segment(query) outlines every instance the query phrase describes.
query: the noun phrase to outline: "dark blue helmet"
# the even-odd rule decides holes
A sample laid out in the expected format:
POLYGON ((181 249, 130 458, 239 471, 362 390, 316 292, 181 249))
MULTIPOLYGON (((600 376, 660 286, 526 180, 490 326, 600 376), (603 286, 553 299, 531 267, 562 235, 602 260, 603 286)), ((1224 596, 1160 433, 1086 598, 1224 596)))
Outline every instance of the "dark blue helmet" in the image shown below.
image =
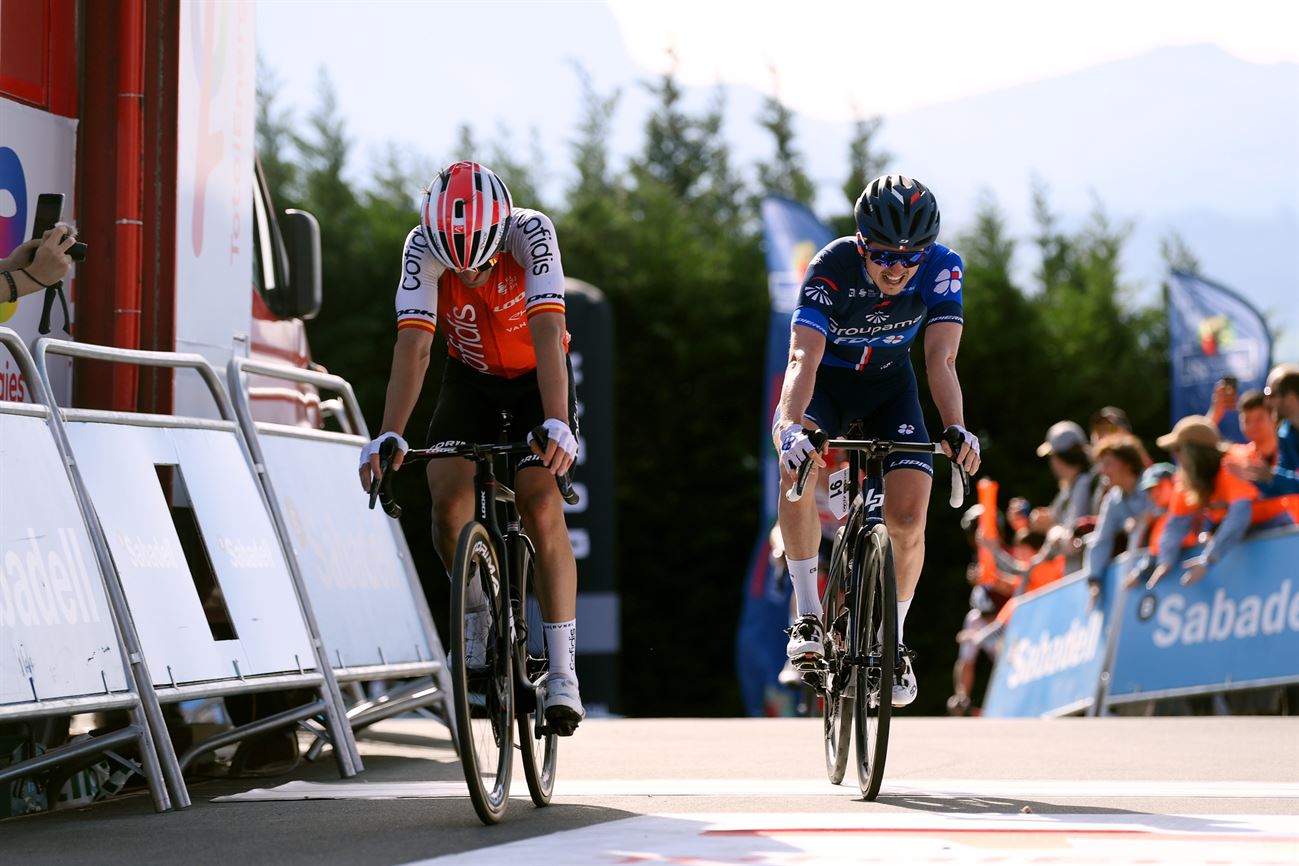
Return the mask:
POLYGON ((889 175, 877 178, 868 184, 856 203, 854 213, 858 230, 864 241, 904 250, 923 250, 938 238, 940 226, 939 209, 932 193, 920 182, 903 175, 889 175))

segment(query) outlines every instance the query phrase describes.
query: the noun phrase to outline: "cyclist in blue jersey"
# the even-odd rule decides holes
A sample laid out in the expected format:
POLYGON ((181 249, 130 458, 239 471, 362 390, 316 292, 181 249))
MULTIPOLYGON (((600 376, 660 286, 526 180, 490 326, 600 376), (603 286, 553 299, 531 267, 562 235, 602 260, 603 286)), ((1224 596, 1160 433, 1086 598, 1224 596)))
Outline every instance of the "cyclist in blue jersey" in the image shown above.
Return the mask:
MULTIPOLYGON (((781 458, 782 476, 779 517, 799 617, 788 631, 787 653, 797 668, 817 665, 823 654, 822 609, 817 585, 818 517, 812 496, 790 503, 785 495, 804 462, 813 461, 812 476, 825 464, 806 434, 819 428, 833 438, 842 435, 851 421, 863 418, 867 437, 929 443, 909 354, 911 344, 925 325, 924 349, 930 392, 947 431, 958 431, 963 442, 958 454, 947 453, 969 473, 977 472, 980 462, 979 440, 965 428, 962 394, 955 366, 963 326, 962 299, 963 262, 956 252, 937 243, 941 218, 934 196, 923 184, 903 175, 889 175, 870 181, 854 206, 858 234, 831 241, 810 263, 792 321, 789 359, 772 433, 781 458)), ((909 706, 918 692, 910 653, 903 643, 903 625, 923 567, 925 523, 934 463, 929 455, 897 453, 885 460, 885 519, 892 541, 897 575, 900 675, 893 691, 893 706, 909 706)))

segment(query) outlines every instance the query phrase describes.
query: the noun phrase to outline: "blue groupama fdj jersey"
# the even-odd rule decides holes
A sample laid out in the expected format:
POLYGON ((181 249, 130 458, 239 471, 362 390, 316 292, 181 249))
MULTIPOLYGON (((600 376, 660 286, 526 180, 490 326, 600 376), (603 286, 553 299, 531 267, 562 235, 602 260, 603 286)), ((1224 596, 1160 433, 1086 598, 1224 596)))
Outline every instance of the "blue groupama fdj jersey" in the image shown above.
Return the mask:
POLYGON ((855 369, 868 374, 896 369, 899 363, 909 361, 909 346, 925 321, 963 323, 961 287, 964 267, 960 255, 944 246, 934 243, 911 280, 899 294, 887 297, 869 280, 854 237, 844 237, 827 244, 810 263, 792 323, 812 328, 825 336, 827 343, 821 366, 855 369))

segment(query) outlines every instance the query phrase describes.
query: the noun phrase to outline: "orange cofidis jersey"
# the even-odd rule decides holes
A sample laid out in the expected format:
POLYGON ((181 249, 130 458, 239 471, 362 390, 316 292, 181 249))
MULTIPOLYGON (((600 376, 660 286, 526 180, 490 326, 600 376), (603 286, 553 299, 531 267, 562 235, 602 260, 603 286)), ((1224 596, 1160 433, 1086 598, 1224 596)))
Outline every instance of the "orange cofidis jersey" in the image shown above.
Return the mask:
MULTIPOLYGON (((397 329, 420 328, 433 333, 440 328, 446 340, 450 357, 484 373, 511 379, 536 369, 536 356, 527 321, 542 313, 565 313, 563 272, 553 222, 543 213, 529 209, 515 209, 510 230, 494 268, 482 285, 469 288, 457 274, 445 268, 431 253, 421 227, 417 226, 408 234, 402 256, 402 274, 396 294, 397 329)), ((565 332, 564 345, 567 351, 570 336, 565 332)))

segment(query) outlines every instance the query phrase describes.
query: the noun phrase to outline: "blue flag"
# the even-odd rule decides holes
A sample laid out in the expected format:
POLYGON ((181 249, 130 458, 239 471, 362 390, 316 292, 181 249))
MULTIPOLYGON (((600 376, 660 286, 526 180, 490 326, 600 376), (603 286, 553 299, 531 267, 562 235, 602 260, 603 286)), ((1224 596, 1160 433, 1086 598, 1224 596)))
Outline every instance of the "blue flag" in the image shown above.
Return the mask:
MULTIPOLYGON (((1271 365, 1272 338, 1261 313, 1236 292, 1198 276, 1174 270, 1170 273, 1168 296, 1172 423, 1187 415, 1207 413, 1215 383, 1225 375, 1238 378, 1238 394, 1252 388, 1262 388, 1271 365)), ((1241 442, 1233 410, 1222 425, 1227 436, 1241 442)))
POLYGON ((777 497, 779 492, 779 469, 771 438, 771 424, 781 389, 788 356, 791 318, 809 262, 835 235, 804 205, 775 195, 764 199, 761 206, 771 306, 766 358, 765 399, 760 420, 763 483, 761 509, 762 520, 745 579, 744 599, 736 642, 737 668, 744 706, 748 715, 768 715, 778 711, 769 700, 785 658, 782 630, 788 624, 789 584, 781 569, 770 561, 769 533, 776 520, 777 497))

